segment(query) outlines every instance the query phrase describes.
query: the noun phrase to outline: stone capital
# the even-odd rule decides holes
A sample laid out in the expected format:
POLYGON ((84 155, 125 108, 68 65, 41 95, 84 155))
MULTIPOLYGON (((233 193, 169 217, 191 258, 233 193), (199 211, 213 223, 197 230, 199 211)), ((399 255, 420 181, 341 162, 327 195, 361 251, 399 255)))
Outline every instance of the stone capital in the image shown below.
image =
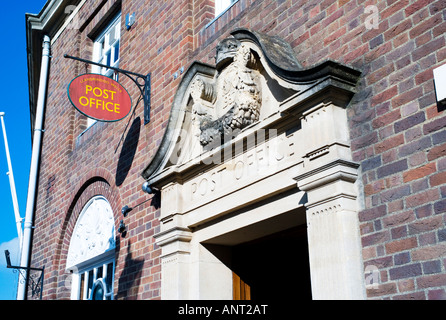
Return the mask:
POLYGON ((328 202, 336 200, 344 199, 353 201, 354 208, 350 208, 356 210, 356 198, 357 196, 354 184, 358 176, 357 170, 359 166, 357 163, 341 159, 338 159, 307 172, 294 178, 297 182, 298 188, 303 191, 307 192, 308 200, 306 207, 309 209, 328 202))

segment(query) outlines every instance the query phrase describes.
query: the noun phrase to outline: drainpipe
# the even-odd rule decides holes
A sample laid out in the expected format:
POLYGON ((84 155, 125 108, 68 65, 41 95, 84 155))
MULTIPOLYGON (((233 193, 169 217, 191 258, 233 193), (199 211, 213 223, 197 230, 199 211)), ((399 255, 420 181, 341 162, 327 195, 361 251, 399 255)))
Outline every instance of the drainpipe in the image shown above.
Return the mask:
MULTIPOLYGON (((28 268, 30 267, 30 253, 32 244, 31 240, 34 217, 34 213, 35 201, 37 189, 38 171, 40 160, 42 134, 43 132, 43 122, 47 91, 47 85, 50 61, 50 39, 46 34, 43 40, 43 44, 41 68, 35 121, 34 126, 32 152, 30 171, 25 217, 23 239, 21 254, 21 261, 20 266, 28 268)), ((20 273, 19 278, 17 296, 17 300, 26 300, 27 296, 28 272, 26 271, 23 276, 20 273)))

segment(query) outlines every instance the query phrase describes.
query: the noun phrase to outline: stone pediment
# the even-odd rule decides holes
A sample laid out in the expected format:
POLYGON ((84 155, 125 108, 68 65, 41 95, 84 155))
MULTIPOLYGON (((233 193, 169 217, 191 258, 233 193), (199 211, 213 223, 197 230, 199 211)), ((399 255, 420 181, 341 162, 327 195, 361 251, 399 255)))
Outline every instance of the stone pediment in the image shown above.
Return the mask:
MULTIPOLYGON (((288 122, 288 129, 299 127, 300 119, 309 105, 305 103, 316 96, 322 101, 328 97, 322 92, 330 92, 330 100, 337 99, 336 104, 345 106, 355 91, 355 86, 359 76, 359 71, 332 61, 325 61, 309 68, 303 68, 297 60, 290 45, 278 37, 270 36, 245 29, 237 29, 231 33, 231 37, 220 42, 216 49, 216 66, 194 62, 185 73, 176 93, 165 133, 158 150, 148 166, 142 171, 142 176, 152 184, 160 187, 174 180, 183 180, 195 170, 204 170, 203 165, 211 167, 222 160, 222 154, 215 152, 226 148, 236 140, 247 136, 251 132, 277 127, 279 122, 288 122)), ((230 151, 229 158, 236 156, 230 151)))

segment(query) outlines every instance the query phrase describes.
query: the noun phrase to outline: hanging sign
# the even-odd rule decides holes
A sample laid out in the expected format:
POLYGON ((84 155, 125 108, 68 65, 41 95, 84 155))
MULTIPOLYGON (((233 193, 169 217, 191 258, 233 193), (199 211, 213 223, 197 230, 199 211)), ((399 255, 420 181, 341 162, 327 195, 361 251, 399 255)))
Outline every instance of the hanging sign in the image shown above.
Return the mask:
POLYGON ((118 82, 108 77, 97 74, 83 74, 73 79, 68 86, 68 97, 75 108, 80 112, 90 118, 100 121, 110 122, 122 120, 129 114, 132 108, 132 103, 130 95, 124 87, 118 82))

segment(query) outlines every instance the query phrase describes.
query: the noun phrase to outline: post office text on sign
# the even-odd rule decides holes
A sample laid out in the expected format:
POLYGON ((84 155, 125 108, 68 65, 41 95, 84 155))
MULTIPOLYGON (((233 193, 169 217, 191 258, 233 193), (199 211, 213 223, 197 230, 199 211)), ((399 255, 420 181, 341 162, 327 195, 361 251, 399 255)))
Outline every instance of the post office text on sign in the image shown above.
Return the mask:
POLYGON ((116 91, 107 90, 107 89, 102 90, 102 89, 98 87, 94 87, 87 85, 84 87, 86 88, 85 92, 86 96, 82 96, 79 98, 79 102, 82 106, 86 106, 100 108, 104 109, 110 112, 120 113, 120 107, 119 109, 120 104, 113 102, 116 91), (88 98, 89 92, 92 92, 95 97, 106 99, 104 100, 100 99, 96 99, 92 97, 88 98), (107 101, 111 95, 111 101, 107 101))

